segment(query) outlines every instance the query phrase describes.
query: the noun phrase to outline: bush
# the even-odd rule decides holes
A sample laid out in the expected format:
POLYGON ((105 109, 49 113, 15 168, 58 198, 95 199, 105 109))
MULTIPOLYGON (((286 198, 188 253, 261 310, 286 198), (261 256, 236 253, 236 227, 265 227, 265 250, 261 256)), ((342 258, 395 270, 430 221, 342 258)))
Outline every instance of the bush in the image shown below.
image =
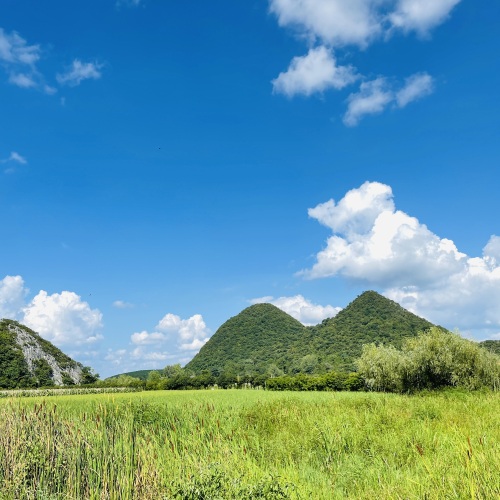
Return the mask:
POLYGON ((363 347, 362 355, 356 363, 360 374, 363 378, 367 387, 372 390, 394 392, 408 392, 425 389, 436 389, 444 387, 460 387, 471 390, 487 387, 497 390, 500 388, 500 357, 483 349, 476 343, 463 338, 459 335, 434 327, 427 332, 406 341, 401 351, 392 347, 369 345, 363 347))

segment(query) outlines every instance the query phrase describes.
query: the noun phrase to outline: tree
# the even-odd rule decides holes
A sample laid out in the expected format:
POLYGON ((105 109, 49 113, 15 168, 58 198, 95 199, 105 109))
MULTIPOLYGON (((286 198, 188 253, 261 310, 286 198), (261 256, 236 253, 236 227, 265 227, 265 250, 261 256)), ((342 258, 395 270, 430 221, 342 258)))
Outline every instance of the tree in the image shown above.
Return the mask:
POLYGON ((362 355, 357 361, 358 370, 368 388, 375 390, 397 392, 430 389, 452 386, 474 389, 486 386, 495 389, 500 389, 500 357, 483 349, 476 343, 457 335, 434 326, 428 332, 406 340, 400 351, 392 347, 369 345, 363 347, 362 355))
POLYGON ((98 381, 99 377, 99 375, 90 367, 86 366, 82 368, 82 373, 81 377, 80 382, 83 385, 92 384, 98 381))

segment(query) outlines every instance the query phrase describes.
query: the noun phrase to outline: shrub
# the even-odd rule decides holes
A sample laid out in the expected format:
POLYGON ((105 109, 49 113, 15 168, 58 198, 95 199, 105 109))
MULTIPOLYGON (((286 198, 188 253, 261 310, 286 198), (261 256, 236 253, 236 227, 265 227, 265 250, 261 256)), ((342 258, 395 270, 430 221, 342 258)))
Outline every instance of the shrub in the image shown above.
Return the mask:
POLYGON ((369 389, 380 391, 398 392, 447 387, 460 387, 471 390, 487 387, 497 390, 500 388, 500 357, 483 349, 476 343, 463 338, 459 335, 434 327, 427 332, 406 341, 401 352, 392 347, 370 345, 364 346, 362 355, 357 362, 358 371, 369 389))

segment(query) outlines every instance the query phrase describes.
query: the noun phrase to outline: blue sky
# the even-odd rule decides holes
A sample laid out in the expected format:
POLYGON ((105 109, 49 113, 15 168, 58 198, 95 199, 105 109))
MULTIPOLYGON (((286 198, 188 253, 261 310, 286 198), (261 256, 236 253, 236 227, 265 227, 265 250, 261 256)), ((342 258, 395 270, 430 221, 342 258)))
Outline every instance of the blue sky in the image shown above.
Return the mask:
POLYGON ((500 140, 498 2, 463 0, 281 0, 164 2, 157 0, 45 0, 3 0, 0 6, 0 200, 2 231, 0 282, 0 316, 20 320, 102 375, 187 362, 223 322, 254 302, 271 301, 307 325, 333 315, 367 288, 376 290, 426 318, 475 339, 500 338, 500 292, 499 167, 500 140))

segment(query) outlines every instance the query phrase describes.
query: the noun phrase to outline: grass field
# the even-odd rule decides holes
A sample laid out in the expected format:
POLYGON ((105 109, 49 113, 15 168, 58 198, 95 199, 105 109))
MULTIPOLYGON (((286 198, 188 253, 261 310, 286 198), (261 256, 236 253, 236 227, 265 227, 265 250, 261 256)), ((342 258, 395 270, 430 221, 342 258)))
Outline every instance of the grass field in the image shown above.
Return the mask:
POLYGON ((247 390, 209 391, 151 392, 120 394, 102 394, 5 399, 0 400, 0 499, 219 499, 283 498, 320 499, 350 498, 355 499, 399 498, 404 499, 500 499, 500 394, 491 392, 477 393, 449 392, 411 396, 369 393, 290 393, 247 390))

